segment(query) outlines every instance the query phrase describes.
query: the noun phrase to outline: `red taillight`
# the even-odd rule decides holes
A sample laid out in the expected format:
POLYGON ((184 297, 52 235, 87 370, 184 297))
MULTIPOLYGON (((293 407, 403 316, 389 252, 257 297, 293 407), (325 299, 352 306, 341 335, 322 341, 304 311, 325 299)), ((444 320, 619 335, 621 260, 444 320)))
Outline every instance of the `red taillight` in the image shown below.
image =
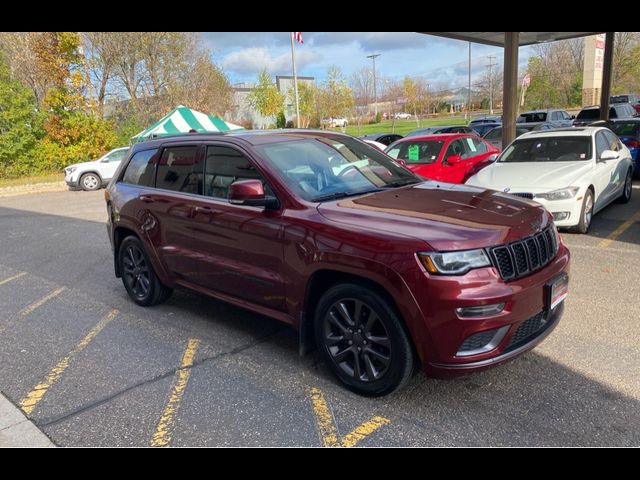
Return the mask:
POLYGON ((629 140, 631 141, 624 142, 627 147, 630 148, 640 148, 640 141, 636 140, 629 140))

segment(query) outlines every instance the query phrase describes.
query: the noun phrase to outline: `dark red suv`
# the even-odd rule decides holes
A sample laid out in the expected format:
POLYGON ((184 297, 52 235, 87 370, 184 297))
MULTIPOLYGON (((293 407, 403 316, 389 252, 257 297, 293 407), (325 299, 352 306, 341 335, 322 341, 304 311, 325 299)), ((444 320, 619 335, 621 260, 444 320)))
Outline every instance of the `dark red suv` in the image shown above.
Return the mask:
POLYGON ((568 284, 569 252, 559 237, 550 214, 537 203, 499 192, 421 179, 382 152, 350 136, 326 132, 283 130, 210 135, 193 134, 154 140, 135 145, 107 188, 108 230, 114 252, 115 272, 137 304, 147 307, 167 299, 174 287, 185 287, 281 320, 299 330, 302 351, 315 344, 337 377, 352 390, 365 395, 383 395, 406 383, 418 361, 430 376, 452 376, 504 362, 534 347, 555 327, 562 313, 568 284))

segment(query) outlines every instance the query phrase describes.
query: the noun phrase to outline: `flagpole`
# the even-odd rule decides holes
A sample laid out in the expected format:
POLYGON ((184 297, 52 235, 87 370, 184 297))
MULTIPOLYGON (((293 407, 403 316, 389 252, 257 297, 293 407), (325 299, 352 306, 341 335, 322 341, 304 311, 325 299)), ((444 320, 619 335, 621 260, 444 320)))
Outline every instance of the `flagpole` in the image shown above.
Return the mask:
POLYGON ((292 60, 293 76, 295 96, 296 110, 297 128, 300 128, 300 118, 299 105, 298 88, 296 70, 295 55, 294 36, 294 32, 291 32, 291 38, 292 60))

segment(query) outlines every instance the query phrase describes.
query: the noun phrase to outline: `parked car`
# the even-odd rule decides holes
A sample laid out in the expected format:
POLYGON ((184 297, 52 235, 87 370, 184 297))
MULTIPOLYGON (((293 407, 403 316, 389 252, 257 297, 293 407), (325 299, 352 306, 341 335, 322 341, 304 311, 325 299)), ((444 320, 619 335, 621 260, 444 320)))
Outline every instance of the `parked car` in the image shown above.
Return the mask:
MULTIPOLYGON (((600 119, 600 107, 596 105, 583 108, 578 114, 572 125, 578 127, 583 126, 587 126, 600 119)), ((625 118, 627 119, 636 117, 636 111, 629 103, 618 103, 610 105, 609 116, 610 119, 625 118)))
POLYGON ((563 127, 568 127, 572 125, 572 121, 575 117, 570 115, 569 113, 561 109, 548 109, 546 110, 539 110, 524 112, 520 114, 516 121, 518 123, 539 123, 544 122, 551 123, 553 126, 558 128, 563 127))
POLYGON ((477 117, 473 119, 469 122, 468 126, 475 129, 475 126, 480 124, 489 123, 502 123, 502 117, 500 116, 480 116, 482 117, 477 117))
POLYGON ((348 121, 346 118, 340 117, 342 118, 334 118, 322 119, 321 121, 322 125, 333 128, 339 127, 343 128, 347 126, 348 126, 348 121))
POLYGON ((634 173, 636 176, 640 176, 640 118, 636 118, 632 119, 612 119, 608 121, 597 121, 591 124, 591 126, 605 126, 615 133, 630 151, 634 164, 634 173))
POLYGON ((552 213, 557 226, 573 228, 580 233, 586 233, 589 229, 593 215, 617 198, 625 203, 630 200, 632 192, 632 177, 633 167, 630 152, 609 129, 600 127, 585 127, 533 132, 523 134, 512 142, 493 164, 477 173, 465 183, 469 185, 492 189, 534 200, 542 204, 552 213))
POLYGON ((72 188, 81 188, 86 191, 96 190, 106 185, 113 176, 121 162, 125 157, 130 147, 122 147, 112 150, 102 157, 97 160, 69 165, 64 169, 65 173, 65 181, 68 186, 72 188))
POLYGON ((372 140, 377 142, 382 143, 386 146, 404 137, 402 135, 391 133, 378 133, 374 134, 370 134, 359 137, 364 140, 372 140))
POLYGON ((615 95, 610 97, 610 104, 623 103, 628 103, 632 105, 636 111, 636 113, 640 113, 640 95, 628 94, 623 94, 619 95, 615 95))
POLYGON ((395 119, 408 119, 412 118, 412 114, 404 112, 400 112, 402 113, 395 113, 394 116, 395 119))
POLYGON ((470 127, 457 125, 451 125, 447 126, 437 126, 422 128, 413 131, 406 135, 405 138, 410 137, 429 135, 435 134, 454 133, 461 133, 468 134, 477 135, 476 131, 470 127))
MULTIPOLYGON (((553 124, 546 122, 542 122, 538 123, 532 123, 516 124, 516 138, 521 135, 530 131, 548 130, 555 128, 553 124)), ((483 138, 499 150, 502 150, 502 127, 498 126, 486 133, 483 138)))
POLYGON ((391 157, 401 161, 412 171, 419 175, 430 179, 453 183, 463 183, 470 176, 483 167, 492 162, 500 151, 482 139, 474 135, 464 134, 440 134, 416 137, 406 137, 389 146, 385 151, 391 157))
POLYGON ((503 123, 491 122, 487 122, 483 123, 474 124, 471 128, 475 131, 478 136, 483 137, 491 130, 497 127, 501 127, 503 123))
POLYGON ((386 149, 387 145, 384 144, 377 141, 364 138, 362 140, 367 143, 377 148, 378 150, 383 151, 386 149))
POLYGON ((299 330, 300 350, 305 351, 315 342, 319 353, 342 383, 359 394, 380 396, 405 385, 418 362, 432 376, 454 376, 503 363, 533 348, 553 330, 563 313, 570 254, 555 230, 551 215, 540 205, 485 189, 424 181, 392 159, 348 135, 316 131, 280 130, 167 137, 136 144, 106 191, 109 236, 114 254, 115 271, 133 302, 146 307, 166 300, 175 287, 184 287, 277 319, 299 330), (535 263, 525 270, 518 267, 521 257, 509 254, 523 242, 539 244, 535 263))

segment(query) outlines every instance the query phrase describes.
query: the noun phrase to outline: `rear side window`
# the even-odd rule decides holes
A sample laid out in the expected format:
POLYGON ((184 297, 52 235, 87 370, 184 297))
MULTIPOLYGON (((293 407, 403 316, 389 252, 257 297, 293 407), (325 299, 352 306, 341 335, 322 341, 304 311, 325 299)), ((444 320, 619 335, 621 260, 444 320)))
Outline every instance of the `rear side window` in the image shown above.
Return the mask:
POLYGON ((163 189, 186 193, 197 194, 202 194, 203 188, 203 166, 199 156, 199 148, 196 146, 181 146, 177 147, 166 148, 163 152, 158 166, 156 180, 156 187, 163 189))
POLYGON ((581 110, 577 116, 577 119, 596 119, 600 117, 600 114, 599 109, 583 109, 585 110, 581 110))
POLYGON ((135 154, 127 166, 122 179, 122 183, 145 186, 153 186, 154 170, 153 158, 157 151, 156 149, 139 151, 135 154))

